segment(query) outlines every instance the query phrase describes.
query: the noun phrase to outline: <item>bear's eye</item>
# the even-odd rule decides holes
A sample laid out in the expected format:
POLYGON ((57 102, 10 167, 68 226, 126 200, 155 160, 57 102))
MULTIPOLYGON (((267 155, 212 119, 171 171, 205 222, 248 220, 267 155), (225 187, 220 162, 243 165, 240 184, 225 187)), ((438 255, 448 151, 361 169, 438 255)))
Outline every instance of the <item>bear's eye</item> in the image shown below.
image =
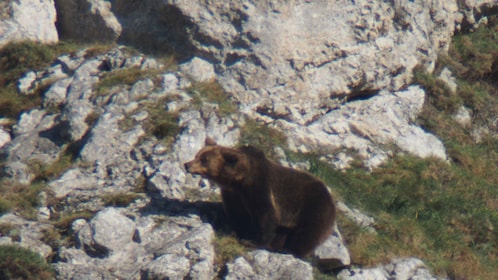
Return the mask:
POLYGON ((200 160, 202 165, 207 164, 208 160, 208 157, 206 156, 202 156, 200 160))

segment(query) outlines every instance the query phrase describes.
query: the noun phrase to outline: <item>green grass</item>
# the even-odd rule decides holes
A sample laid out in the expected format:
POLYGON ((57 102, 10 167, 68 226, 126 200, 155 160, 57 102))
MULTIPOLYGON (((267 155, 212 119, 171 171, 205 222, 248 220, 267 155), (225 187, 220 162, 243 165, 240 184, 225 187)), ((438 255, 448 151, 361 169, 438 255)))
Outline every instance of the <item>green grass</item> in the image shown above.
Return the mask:
POLYGON ((478 151, 472 149, 464 152, 472 153, 469 164, 476 169, 456 163, 451 165, 435 159, 422 159, 410 156, 399 156, 371 173, 358 168, 349 169, 343 172, 335 170, 325 163, 311 157, 311 172, 323 180, 350 205, 359 208, 375 217, 378 235, 371 234, 341 220, 339 224, 347 241, 354 261, 368 266, 387 261, 394 256, 416 256, 428 263, 437 273, 460 279, 492 279, 498 275, 497 256, 494 248, 498 248, 498 240, 494 231, 498 226, 498 191, 495 187, 498 183, 497 166, 498 154, 485 149, 478 151), (473 267, 469 269, 467 263, 470 259, 473 267))
POLYGON ((215 258, 215 262, 214 264, 217 268, 218 274, 215 279, 223 279, 227 272, 227 268, 226 264, 236 259, 237 257, 244 256, 250 251, 255 248, 249 244, 244 244, 245 241, 241 241, 240 239, 233 235, 228 235, 225 233, 217 232, 214 240, 215 258))
POLYGON ((33 280, 38 279, 42 280, 49 279, 53 279, 55 276, 53 269, 45 261, 40 255, 27 249, 12 245, 0 245, 0 279, 20 279, 33 280))
POLYGON ((493 64, 497 61, 498 51, 498 46, 496 43, 498 40, 498 19, 495 17, 489 17, 489 22, 488 26, 481 25, 478 29, 473 32, 462 34, 458 34, 454 37, 450 48, 448 60, 452 61, 451 65, 454 69, 457 76, 472 80, 480 79, 489 77, 496 72, 496 66, 493 64))

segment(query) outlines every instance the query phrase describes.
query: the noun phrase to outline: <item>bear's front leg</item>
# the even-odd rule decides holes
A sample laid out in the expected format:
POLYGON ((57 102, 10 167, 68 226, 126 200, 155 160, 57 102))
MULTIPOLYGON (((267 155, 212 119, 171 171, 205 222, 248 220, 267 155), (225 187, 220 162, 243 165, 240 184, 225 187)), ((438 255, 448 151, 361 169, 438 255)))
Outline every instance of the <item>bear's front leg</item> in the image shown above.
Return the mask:
POLYGON ((274 214, 270 211, 261 216, 259 220, 259 240, 262 245, 266 248, 273 250, 278 250, 282 249, 285 243, 286 235, 282 235, 277 231, 278 227, 278 222, 274 214))

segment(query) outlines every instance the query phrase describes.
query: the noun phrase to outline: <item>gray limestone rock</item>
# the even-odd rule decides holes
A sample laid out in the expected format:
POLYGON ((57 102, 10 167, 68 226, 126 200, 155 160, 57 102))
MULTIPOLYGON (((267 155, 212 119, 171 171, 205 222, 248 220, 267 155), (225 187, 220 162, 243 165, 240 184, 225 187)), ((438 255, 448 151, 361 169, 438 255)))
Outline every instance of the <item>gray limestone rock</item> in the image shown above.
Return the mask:
POLYGON ((458 86, 456 82, 456 81, 455 77, 453 77, 451 72, 449 69, 445 67, 441 72, 439 76, 439 79, 445 82, 446 85, 450 90, 453 94, 456 94, 458 86))
POLYGON ((413 85, 404 91, 389 93, 385 92, 369 99, 350 102, 339 108, 330 112, 319 120, 305 127, 282 120, 277 121, 275 125, 290 136, 290 147, 298 151, 307 151, 320 149, 322 151, 333 150, 344 147, 358 151, 367 167, 374 168, 389 158, 387 152, 378 145, 385 145, 394 144, 404 151, 423 157, 435 157, 445 160, 446 156, 445 148, 440 140, 433 135, 424 131, 413 123, 417 115, 422 108, 425 94, 423 90, 413 85))
POLYGON ((116 208, 105 208, 96 215, 90 222, 90 226, 92 230, 92 238, 95 245, 113 253, 122 250, 125 246, 127 244, 131 242, 135 233, 135 225, 133 221, 119 212, 116 208))
POLYGON ((344 243, 341 235, 337 228, 335 224, 334 231, 321 245, 317 247, 313 253, 313 255, 316 259, 319 266, 322 270, 332 270, 341 267, 349 266, 351 263, 351 258, 349 252, 344 243))
POLYGON ((382 280, 395 279, 399 280, 420 279, 427 279, 434 280, 439 279, 432 275, 421 260, 414 258, 398 258, 400 259, 395 259, 390 263, 386 265, 373 268, 352 268, 341 271, 337 277, 340 280, 382 280))
POLYGON ((201 82, 205 82, 215 80, 216 76, 213 65, 206 61, 198 57, 194 57, 194 58, 187 62, 183 64, 179 65, 179 70, 195 81, 201 82))
POLYGON ((51 164, 58 159, 62 150, 60 144, 59 130, 57 126, 58 115, 52 115, 43 110, 36 109, 22 114, 18 123, 13 126, 13 131, 14 137, 3 149, 6 155, 5 168, 4 172, 9 178, 17 180, 25 184, 29 184, 34 177, 37 170, 31 166, 40 164, 45 165, 51 164))
POLYGON ((70 141, 78 141, 82 139, 88 131, 89 125, 86 120, 89 115, 93 112, 94 108, 92 104, 88 100, 82 99, 78 99, 66 104, 62 116, 63 120, 67 121, 66 131, 63 133, 68 137, 70 141))
POLYGON ((227 268, 228 272, 225 279, 229 280, 242 279, 283 279, 294 279, 298 280, 305 279, 313 279, 312 268, 310 264, 301 260, 294 258, 292 255, 273 253, 263 250, 258 250, 249 253, 247 257, 240 257, 227 264, 227 268))
POLYGON ((456 122, 464 127, 470 127, 472 123, 471 110, 463 106, 461 106, 453 115, 452 113, 452 117, 456 122))
POLYGON ((51 191, 53 191, 56 198, 63 198, 72 193, 76 191, 86 190, 89 191, 94 191, 98 189, 101 185, 95 175, 89 173, 82 170, 83 169, 75 168, 67 171, 59 178, 50 182, 49 185, 51 191))
POLYGON ((153 261, 143 268, 142 274, 147 279, 163 279, 168 276, 175 276, 174 279, 182 279, 185 277, 193 279, 211 279, 214 275, 214 270, 213 266, 215 253, 212 241, 214 238, 214 232, 210 224, 202 223, 197 215, 188 218, 184 217, 160 219, 156 220, 146 217, 139 220, 137 224, 137 229, 140 235, 141 243, 147 251, 157 256, 153 261))
POLYGON ((0 216, 0 228, 13 228, 8 232, 1 232, 6 235, 11 240, 5 243, 15 244, 40 254, 43 258, 47 258, 52 255, 53 252, 51 247, 46 244, 44 239, 45 233, 54 229, 52 224, 27 220, 15 214, 8 213, 0 216))
POLYGON ((36 0, 9 0, 0 2, 0 48, 10 42, 16 42, 28 40, 51 44, 50 43, 58 43, 58 33, 55 25, 56 19, 56 11, 53 0, 42 1, 36 0))
POLYGON ((126 132, 122 132, 118 123, 124 119, 123 109, 115 105, 109 105, 106 110, 99 118, 97 122, 89 133, 88 139, 83 146, 80 153, 81 159, 86 162, 97 164, 97 173, 104 177, 108 175, 108 167, 118 165, 130 161, 130 153, 132 149, 138 141, 145 133, 141 126, 137 126, 126 132))
POLYGON ((158 279, 185 279, 189 275, 190 267, 190 263, 189 259, 184 256, 173 254, 164 254, 150 262, 144 269, 141 275, 145 275, 144 279, 149 279, 153 280, 158 279))
POLYGON ((66 78, 57 81, 53 83, 45 93, 44 96, 43 101, 43 105, 45 108, 50 107, 56 107, 62 105, 65 101, 68 88, 72 82, 72 78, 66 78))

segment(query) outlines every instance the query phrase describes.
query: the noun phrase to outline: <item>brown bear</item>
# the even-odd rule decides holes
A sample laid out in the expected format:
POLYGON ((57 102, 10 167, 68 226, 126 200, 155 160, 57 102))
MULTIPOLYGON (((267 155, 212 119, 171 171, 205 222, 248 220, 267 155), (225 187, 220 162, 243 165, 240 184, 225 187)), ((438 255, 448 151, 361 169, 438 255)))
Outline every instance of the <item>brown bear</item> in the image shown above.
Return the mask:
POLYGON ((185 169, 190 173, 200 175, 220 185, 224 209, 233 228, 240 237, 252 240, 266 248, 274 251, 291 253, 299 257, 306 257, 331 234, 335 220, 335 206, 332 198, 326 186, 318 179, 307 173, 278 165, 266 157, 263 152, 253 146, 246 146, 235 149, 217 145, 212 139, 207 138, 205 147, 200 150, 192 161, 185 163, 185 169))

